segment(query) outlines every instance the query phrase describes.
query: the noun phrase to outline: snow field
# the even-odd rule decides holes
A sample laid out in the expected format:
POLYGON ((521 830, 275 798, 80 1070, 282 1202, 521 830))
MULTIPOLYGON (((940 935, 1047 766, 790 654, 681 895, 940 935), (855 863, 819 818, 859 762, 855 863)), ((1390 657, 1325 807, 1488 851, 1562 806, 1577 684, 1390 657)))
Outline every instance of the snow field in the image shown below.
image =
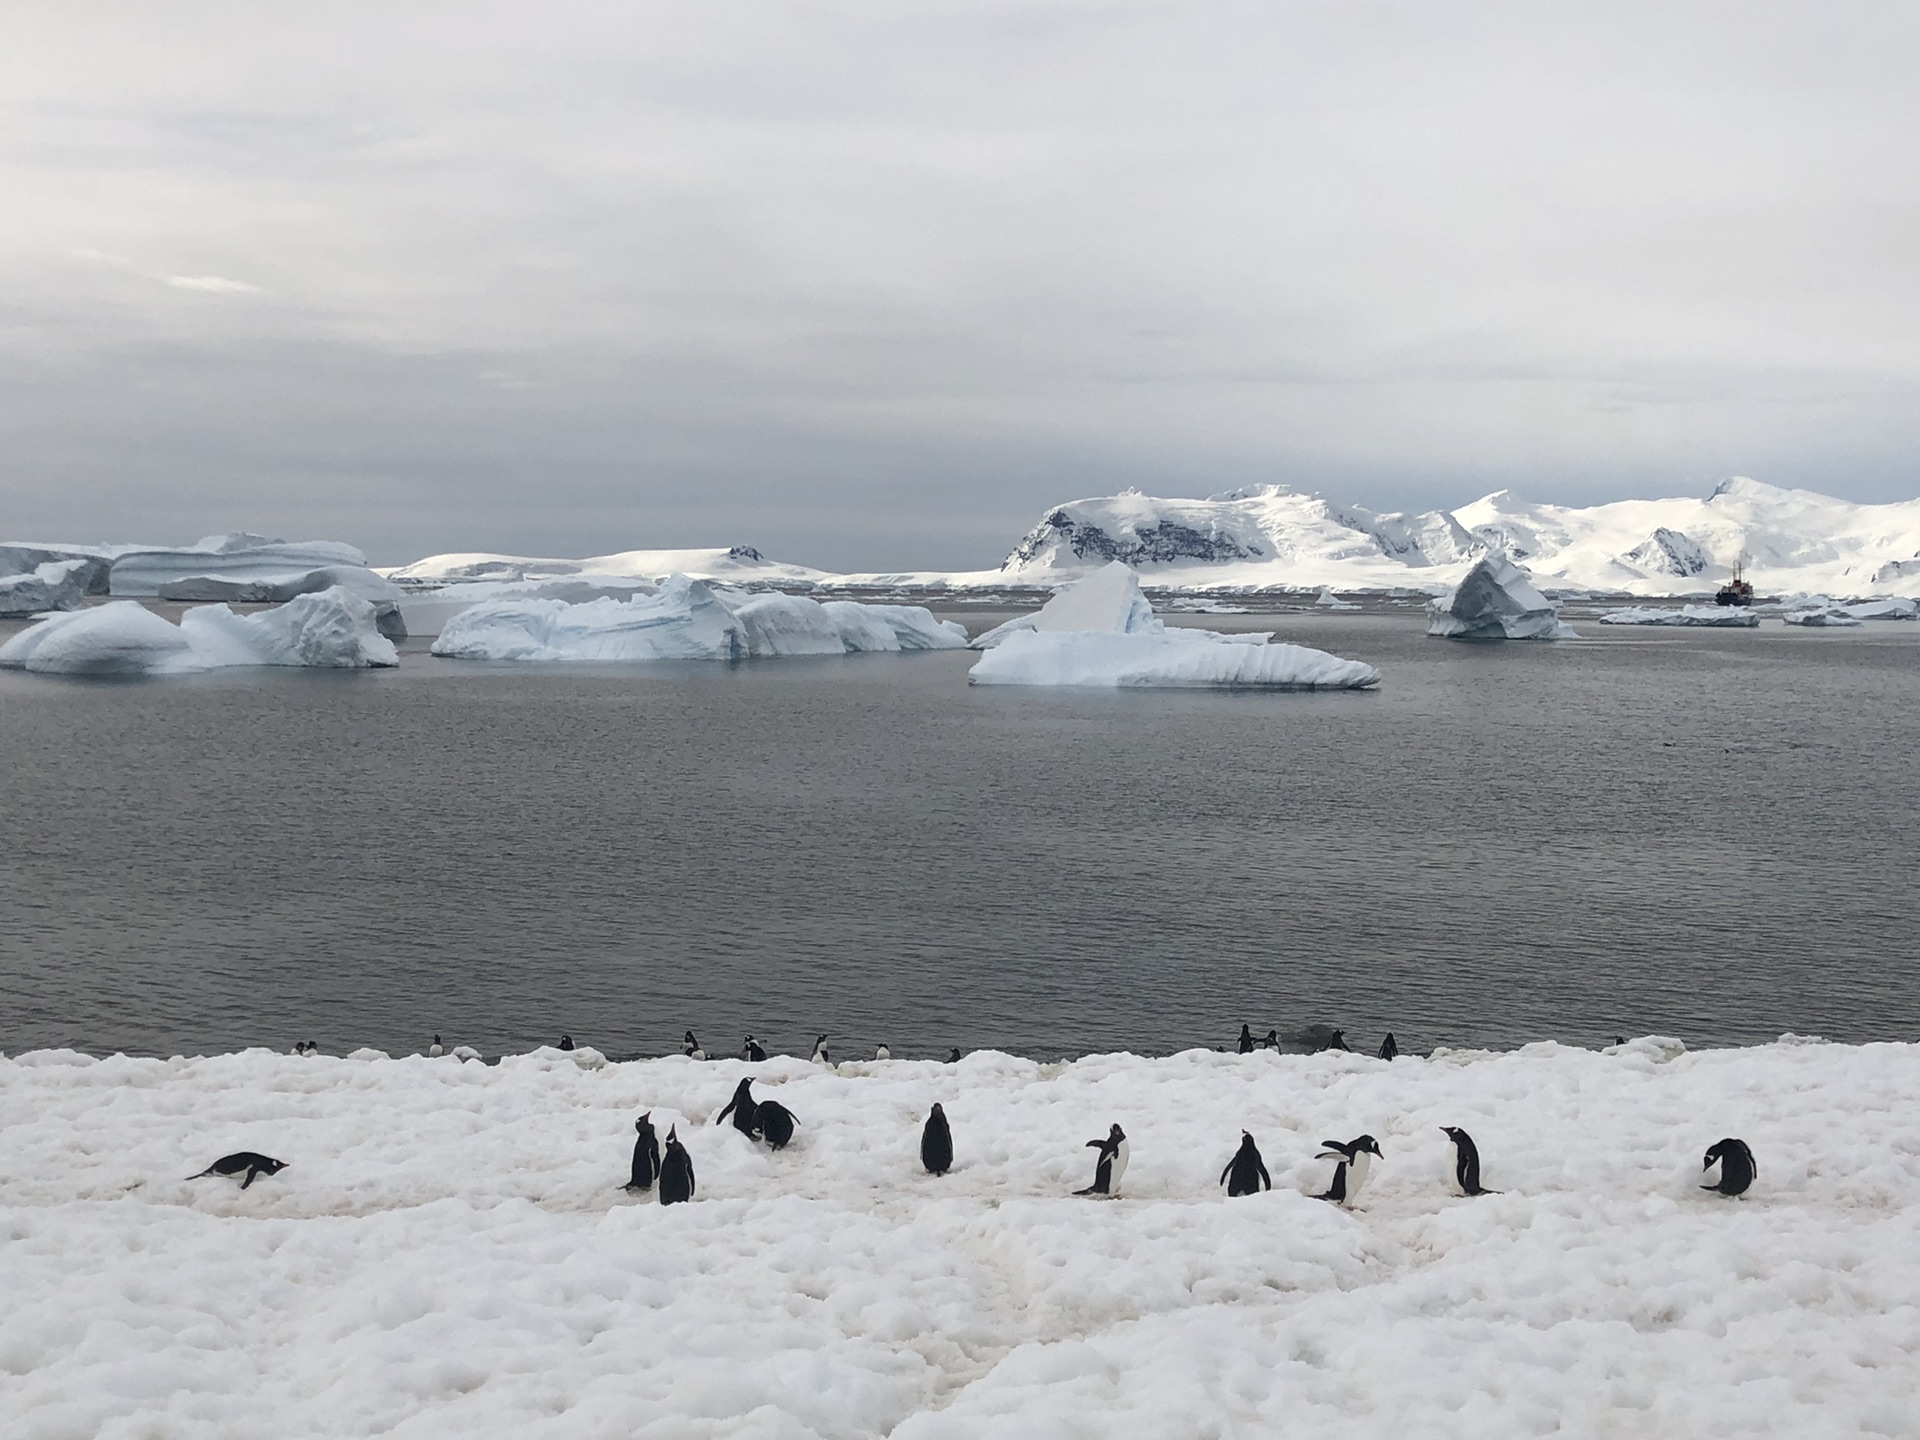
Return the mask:
POLYGON ((594 1052, 540 1051, 489 1067, 447 1059, 303 1059, 264 1052, 170 1061, 42 1053, 1 1061, 0 1432, 27 1440, 189 1436, 1138 1436, 1321 1435, 1329 1426, 1422 1435, 1912 1435, 1920 1408, 1920 1250, 1912 1208, 1920 1193, 1920 1046, 1794 1044, 1689 1054, 1643 1040, 1604 1055, 1552 1045, 1382 1062, 1351 1054, 1100 1056, 1055 1066, 984 1052, 956 1064, 647 1061, 605 1066, 594 1052), (645 1109, 688 1142, 700 1179, 695 1201, 671 1208, 623 1193, 633 1116, 645 1109), (799 1115, 797 1140, 779 1155, 712 1121, 743 1074, 799 1115), (1306 1198, 1328 1179, 1316 1142, 1365 1132, 1386 1152, 1354 1213, 1306 1198), (1740 1201, 1698 1190, 1701 1151, 1728 1133, 1753 1144, 1760 1180, 1740 1201), (1092 1174, 1091 1139, 1119 1120, 1134 1154, 1117 1201, 1070 1197, 1092 1174), (1217 1180, 1245 1127, 1260 1141, 1276 1190, 1226 1202, 1217 1180), (1475 1134, 1495 1197, 1455 1198, 1443 1123, 1475 1134), (936 1098, 953 1120, 957 1170, 937 1180, 917 1166, 918 1130, 936 1098), (243 1193, 229 1180, 180 1178, 241 1147, 293 1162, 243 1193))

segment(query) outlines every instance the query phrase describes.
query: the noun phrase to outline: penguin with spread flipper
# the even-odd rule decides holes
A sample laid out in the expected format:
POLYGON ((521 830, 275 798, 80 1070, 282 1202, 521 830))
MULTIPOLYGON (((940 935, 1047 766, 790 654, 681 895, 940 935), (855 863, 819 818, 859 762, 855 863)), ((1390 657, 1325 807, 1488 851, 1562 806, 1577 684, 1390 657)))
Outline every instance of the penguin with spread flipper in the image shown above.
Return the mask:
POLYGON ((1272 1181, 1251 1133, 1244 1131, 1240 1147, 1221 1174, 1221 1183, 1226 1186, 1229 1197, 1257 1194, 1263 1189, 1272 1190, 1272 1181))
POLYGON ((1315 1197, 1348 1207, 1354 1204, 1370 1173, 1371 1158, 1383 1155, 1372 1135, 1363 1135, 1350 1142, 1323 1141, 1319 1158, 1337 1160, 1334 1175, 1327 1191, 1315 1197))
POLYGON ((751 1078, 742 1078, 731 1099, 715 1119, 716 1124, 726 1121, 730 1113, 733 1117, 734 1127, 750 1139, 758 1139, 761 1133, 758 1121, 758 1106, 751 1092, 751 1078))
POLYGON ((1107 1137, 1086 1142, 1086 1146, 1097 1149, 1095 1177, 1091 1185, 1074 1193, 1083 1196, 1093 1195, 1110 1196, 1115 1194, 1128 1163, 1130 1151, 1127 1139, 1121 1126, 1115 1122, 1111 1127, 1107 1137))

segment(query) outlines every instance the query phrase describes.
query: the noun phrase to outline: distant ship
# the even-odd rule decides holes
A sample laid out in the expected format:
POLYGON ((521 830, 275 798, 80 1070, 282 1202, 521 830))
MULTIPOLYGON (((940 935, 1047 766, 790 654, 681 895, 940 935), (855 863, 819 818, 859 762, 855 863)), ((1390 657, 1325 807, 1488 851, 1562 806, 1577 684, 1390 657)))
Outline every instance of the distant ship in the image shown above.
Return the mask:
POLYGON ((1715 594, 1716 603, 1725 606, 1750 606, 1754 599, 1754 587, 1742 577, 1747 556, 1743 551, 1735 560, 1731 579, 1715 594))

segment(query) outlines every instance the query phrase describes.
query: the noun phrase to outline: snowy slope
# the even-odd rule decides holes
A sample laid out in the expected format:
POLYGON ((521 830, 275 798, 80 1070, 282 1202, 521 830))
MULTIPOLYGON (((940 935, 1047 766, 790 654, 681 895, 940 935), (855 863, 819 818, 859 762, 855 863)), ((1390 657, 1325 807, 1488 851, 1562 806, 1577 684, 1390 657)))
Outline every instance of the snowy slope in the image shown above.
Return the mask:
POLYGON ((258 1051, 203 1060, 89 1059, 64 1051, 1 1059, 0 1432, 12 1437, 459 1435, 474 1440, 719 1436, 764 1440, 1385 1435, 1410 1437, 1911 1435, 1920 1406, 1920 1047, 1791 1045, 1686 1054, 1643 1040, 1606 1054, 1554 1046, 1384 1062, 1348 1054, 1103 1056, 1057 1066, 983 1052, 954 1065, 906 1060, 825 1070, 799 1060, 618 1063, 546 1050, 489 1067, 449 1060, 301 1059, 258 1051), (698 1171, 697 1198, 671 1209, 623 1192, 634 1115, 679 1126, 698 1171), (744 1073, 800 1117, 795 1145, 776 1155, 713 1120, 744 1073), (1329 1180, 1316 1142, 1365 1132, 1384 1152, 1355 1212, 1306 1198, 1329 1180), (1701 1152, 1725 1134, 1753 1145, 1760 1180, 1740 1201, 1699 1191, 1701 1152), (1117 1201, 1072 1198, 1092 1175, 1087 1140, 1119 1121, 1133 1150, 1117 1201), (1226 1201, 1217 1179, 1244 1126, 1263 1149, 1274 1191, 1226 1201), (181 1178, 242 1147, 293 1162, 252 1187, 181 1178), (918 1166, 918 1125, 936 1099, 952 1119, 957 1169, 936 1180, 918 1166), (1477 1138, 1491 1197, 1452 1196, 1445 1124, 1477 1138))
POLYGON ((396 582, 413 585, 451 584, 466 581, 518 581, 581 576, 660 581, 675 574, 734 583, 803 584, 829 578, 827 572, 767 559, 749 545, 705 549, 635 550, 577 560, 529 557, 477 552, 436 555, 382 572, 396 582))

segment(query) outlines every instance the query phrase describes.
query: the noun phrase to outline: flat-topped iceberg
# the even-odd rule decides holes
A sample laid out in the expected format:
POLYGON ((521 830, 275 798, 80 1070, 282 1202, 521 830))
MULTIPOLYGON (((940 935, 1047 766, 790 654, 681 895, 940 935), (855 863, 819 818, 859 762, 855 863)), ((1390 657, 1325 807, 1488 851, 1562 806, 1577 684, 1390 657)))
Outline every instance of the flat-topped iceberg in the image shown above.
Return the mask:
POLYGON ((621 576, 584 575, 575 577, 513 581, 456 581, 435 589, 405 589, 398 605, 408 636, 436 637, 455 616, 477 604, 494 601, 540 599, 558 600, 576 604, 603 598, 623 599, 654 594, 657 588, 652 582, 621 576))
POLYGON ((1378 683, 1380 673, 1371 666, 1298 645, 1270 643, 1270 631, 1228 635, 1197 629, 1169 629, 1156 616, 1140 591, 1136 573, 1117 560, 1057 594, 1035 614, 1001 626, 973 643, 987 650, 969 674, 971 684, 1103 687, 1338 689, 1364 688, 1378 683))
POLYGON ((83 558, 41 562, 24 573, 0 575, 0 618, 16 618, 48 611, 77 609, 88 593, 92 564, 83 558))
POLYGON ((1577 632, 1560 620, 1555 606, 1535 588, 1528 574, 1502 551, 1482 557, 1453 589, 1430 603, 1429 636, 1469 639, 1539 639, 1577 638, 1577 632))
POLYGON ((1688 605, 1680 609, 1629 607, 1608 612, 1598 617, 1601 624, 1614 625, 1704 627, 1723 628, 1753 628, 1759 625, 1760 617, 1751 611, 1737 606, 1705 605, 1688 605))
POLYGON ((725 661, 784 656, 960 648, 966 643, 962 626, 936 619, 922 607, 829 602, 773 593, 748 595, 681 575, 670 578, 657 593, 622 600, 606 597, 578 603, 543 597, 489 601, 467 608, 445 622, 431 652, 441 657, 484 660, 629 662, 679 659, 725 661))
POLYGON ((397 665, 395 646, 378 631, 375 606, 341 587, 320 593, 300 596, 272 610, 242 616, 222 604, 190 609, 177 626, 134 601, 121 601, 48 618, 0 645, 0 666, 50 674, 94 676, 166 675, 237 666, 356 668, 397 665))
POLYGON ((1831 605, 1786 611, 1779 617, 1787 624, 1802 627, 1854 628, 1864 625, 1864 619, 1849 612, 1847 607, 1831 605))

